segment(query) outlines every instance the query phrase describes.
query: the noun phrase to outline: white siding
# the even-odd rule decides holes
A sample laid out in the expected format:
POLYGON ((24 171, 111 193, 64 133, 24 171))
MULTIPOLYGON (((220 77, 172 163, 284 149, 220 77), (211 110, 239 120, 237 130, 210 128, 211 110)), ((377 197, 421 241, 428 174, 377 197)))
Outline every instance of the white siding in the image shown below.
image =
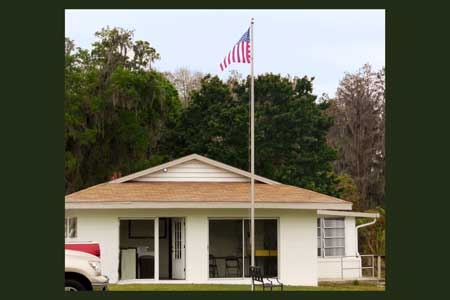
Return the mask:
POLYGON ((357 254, 356 248, 357 246, 356 232, 355 225, 355 217, 345 217, 345 255, 348 256, 353 256, 357 254))
POLYGON ((71 241, 94 241, 99 242, 100 246, 102 267, 102 272, 108 276, 111 282, 115 282, 118 280, 119 258, 119 221, 116 214, 112 212, 100 211, 83 211, 81 212, 73 212, 72 215, 77 216, 77 225, 78 237, 75 239, 71 239, 71 241))
POLYGON ((249 182, 248 178, 238 174, 206 164, 197 160, 193 160, 168 168, 166 173, 163 170, 134 179, 134 181, 153 182, 204 182, 249 182))
POLYGON ((207 247, 208 243, 208 220, 205 216, 197 215, 191 215, 186 218, 186 280, 195 283, 205 283, 208 279, 208 251, 207 247))
POLYGON ((305 211, 303 212, 291 213, 283 214, 280 219, 280 226, 279 230, 280 234, 280 254, 279 258, 280 264, 280 279, 284 284, 291 285, 300 285, 317 286, 317 216, 315 212, 309 212, 305 211))
MULTIPOLYGON (((66 213, 78 217, 78 240, 82 241, 91 240, 100 242, 101 248, 102 267, 104 274, 110 277, 110 282, 115 284, 118 280, 119 256, 119 218, 185 217, 186 225, 186 282, 199 283, 225 283, 248 284, 249 279, 209 279, 208 264, 208 218, 249 218, 249 209, 174 209, 170 210, 158 209, 147 209, 115 210, 72 210, 66 213)), ((278 269, 280 281, 288 285, 306 285, 313 286, 317 285, 317 280, 316 215, 315 211, 260 209, 256 211, 256 218, 278 218, 278 269)))

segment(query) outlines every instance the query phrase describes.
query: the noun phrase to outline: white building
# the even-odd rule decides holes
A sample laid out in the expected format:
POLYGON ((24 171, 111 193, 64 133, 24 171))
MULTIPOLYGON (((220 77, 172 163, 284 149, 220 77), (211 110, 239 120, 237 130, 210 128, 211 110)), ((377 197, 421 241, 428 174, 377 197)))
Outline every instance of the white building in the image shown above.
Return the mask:
MULTIPOLYGON (((249 284, 248 269, 250 262, 250 173, 198 155, 194 154, 161 165, 70 194, 65 197, 66 229, 66 241, 96 241, 100 243, 103 273, 109 277, 112 283, 166 282, 189 283, 226 283, 249 284)), ((360 260, 358 253, 356 217, 377 218, 378 214, 351 212, 352 204, 346 201, 308 190, 280 183, 255 175, 255 264, 261 268, 265 276, 276 277, 286 285, 300 285, 317 286, 319 279, 348 278, 361 277, 360 260)))

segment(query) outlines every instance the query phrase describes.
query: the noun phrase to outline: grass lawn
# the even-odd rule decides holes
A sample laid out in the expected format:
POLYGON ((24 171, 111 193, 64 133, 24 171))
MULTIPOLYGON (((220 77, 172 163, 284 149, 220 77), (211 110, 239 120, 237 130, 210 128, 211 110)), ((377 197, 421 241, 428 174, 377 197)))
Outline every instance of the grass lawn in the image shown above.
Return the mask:
MULTIPOLYGON (((234 285, 212 284, 119 284, 113 284, 109 285, 109 291, 250 291, 250 286, 246 285, 234 285)), ((327 283, 321 284, 317 287, 293 286, 285 286, 283 291, 383 291, 385 290, 384 286, 379 286, 375 284, 360 282, 357 284, 327 283)), ((263 289, 259 286, 255 288, 258 292, 263 289)), ((279 291, 279 288, 274 288, 274 290, 279 291)))

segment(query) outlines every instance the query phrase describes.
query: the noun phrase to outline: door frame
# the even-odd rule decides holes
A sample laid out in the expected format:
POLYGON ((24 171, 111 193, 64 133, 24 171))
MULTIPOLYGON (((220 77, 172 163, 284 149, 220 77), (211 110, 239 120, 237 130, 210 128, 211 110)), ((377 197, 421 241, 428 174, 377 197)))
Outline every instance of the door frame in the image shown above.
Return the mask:
MULTIPOLYGON (((121 252, 121 227, 120 225, 121 221, 144 220, 153 220, 154 224, 154 228, 153 237, 157 234, 159 235, 159 217, 155 216, 134 216, 120 215, 117 219, 117 223, 118 231, 117 229, 118 239, 118 258, 119 256, 117 272, 118 277, 118 281, 122 281, 120 272, 121 264, 120 258, 121 252)), ((132 279, 136 281, 145 280, 159 280, 159 239, 154 239, 153 249, 154 253, 154 278, 138 278, 132 279), (158 258, 158 264, 156 262, 158 258)), ((138 261, 136 256, 136 278, 138 275, 138 261)), ((127 224, 130 225, 130 223, 127 224)))
POLYGON ((170 221, 171 225, 170 226, 171 230, 170 235, 171 235, 170 242, 170 259, 169 263, 170 269, 170 280, 185 280, 186 278, 186 217, 170 217, 170 221), (181 278, 174 278, 174 265, 175 245, 174 235, 175 237, 175 228, 174 223, 176 220, 180 220, 182 225, 181 226, 181 251, 182 269, 183 269, 181 278))

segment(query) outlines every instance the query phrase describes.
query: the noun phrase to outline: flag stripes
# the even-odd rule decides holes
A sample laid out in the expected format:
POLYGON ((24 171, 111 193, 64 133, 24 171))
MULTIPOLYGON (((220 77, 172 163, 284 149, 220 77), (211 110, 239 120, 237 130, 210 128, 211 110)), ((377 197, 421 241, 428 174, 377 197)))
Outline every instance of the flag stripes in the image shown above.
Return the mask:
POLYGON ((233 47, 224 58, 222 62, 219 64, 221 71, 225 70, 230 64, 235 63, 251 63, 250 35, 250 29, 248 29, 237 43, 233 47))

